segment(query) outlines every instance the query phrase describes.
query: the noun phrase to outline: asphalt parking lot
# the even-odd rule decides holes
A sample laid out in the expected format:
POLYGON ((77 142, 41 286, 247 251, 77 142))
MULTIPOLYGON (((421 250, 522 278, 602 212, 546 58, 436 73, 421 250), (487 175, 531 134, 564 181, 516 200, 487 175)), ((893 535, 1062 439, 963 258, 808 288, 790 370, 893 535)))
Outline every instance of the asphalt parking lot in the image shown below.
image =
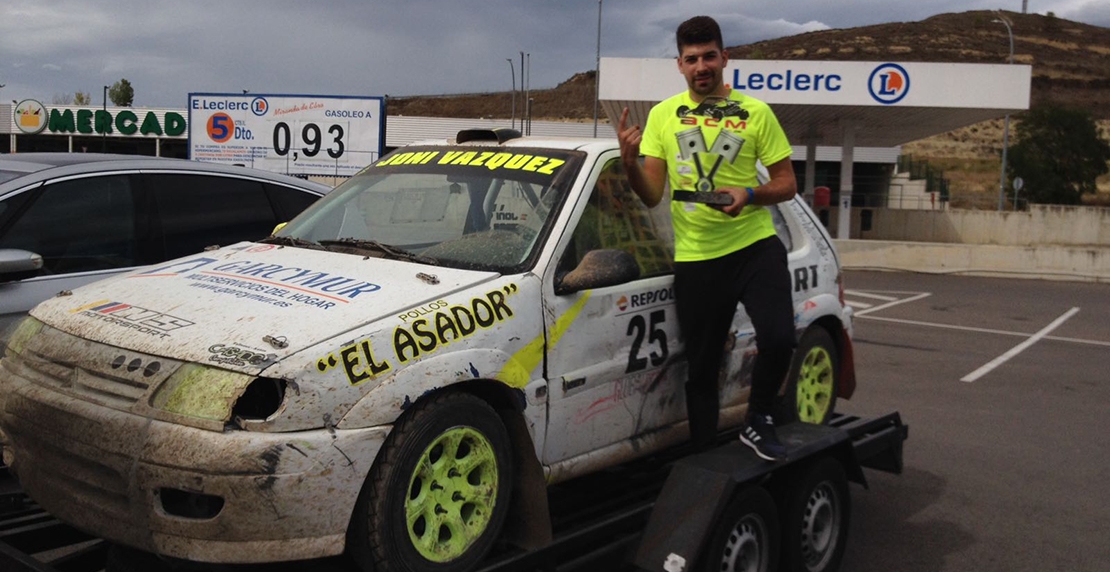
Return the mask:
POLYGON ((1105 365, 1110 353, 1110 284, 850 271, 846 275, 846 298, 856 308, 855 343, 858 385, 855 397, 838 405, 840 411, 864 416, 898 410, 911 430, 905 446, 905 471, 900 477, 868 470, 870 490, 853 487, 853 518, 843 571, 1088 571, 1109 569, 1110 491, 1106 478, 1110 468, 1110 376, 1105 365))

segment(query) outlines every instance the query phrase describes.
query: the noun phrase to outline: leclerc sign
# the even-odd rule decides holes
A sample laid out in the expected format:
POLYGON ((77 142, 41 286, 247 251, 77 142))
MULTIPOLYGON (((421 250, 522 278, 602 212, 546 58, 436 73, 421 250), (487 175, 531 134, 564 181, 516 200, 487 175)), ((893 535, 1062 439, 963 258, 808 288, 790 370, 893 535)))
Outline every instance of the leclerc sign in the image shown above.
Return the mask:
POLYGON ((274 172, 299 175, 351 176, 378 158, 383 150, 385 113, 383 98, 373 97, 194 93, 189 95, 189 157, 195 160, 228 164, 239 164, 274 172))
MULTIPOLYGON (((772 91, 820 92, 829 93, 839 92, 844 88, 845 79, 841 74, 825 72, 812 74, 787 68, 784 72, 774 72, 766 74, 758 72, 748 72, 745 76, 740 69, 732 70, 732 87, 745 92, 772 91)), ((892 63, 887 63, 875 67, 868 80, 868 90, 874 100, 883 104, 895 104, 909 93, 909 74, 902 66, 892 63)))
MULTIPOLYGON (((1024 109, 1028 107, 1028 92, 1018 89, 981 89, 983 85, 999 86, 1028 85, 1031 69, 1027 66, 1018 66, 983 64, 978 65, 910 62, 846 62, 779 60, 748 60, 732 59, 724 72, 724 79, 733 88, 771 104, 858 106, 892 106, 999 109, 1024 109)), ((676 72, 673 59, 601 58, 601 99, 612 101, 660 101, 686 89, 682 75, 676 72)))
POLYGON ((909 73, 900 64, 888 63, 879 66, 871 73, 868 85, 871 96, 877 101, 884 104, 893 104, 902 100, 908 94, 910 87, 909 73))

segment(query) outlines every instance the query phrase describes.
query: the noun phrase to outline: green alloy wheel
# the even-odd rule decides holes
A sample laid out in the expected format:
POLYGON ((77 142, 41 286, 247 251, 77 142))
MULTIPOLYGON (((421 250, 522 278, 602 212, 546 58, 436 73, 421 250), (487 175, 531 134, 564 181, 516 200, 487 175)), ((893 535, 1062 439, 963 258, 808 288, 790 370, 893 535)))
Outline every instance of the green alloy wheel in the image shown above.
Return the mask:
POLYGON ((791 410, 786 413, 801 421, 816 424, 823 424, 827 422, 834 410, 839 372, 839 359, 835 343, 827 331, 819 326, 814 326, 805 332, 796 350, 789 377, 790 383, 786 390, 786 407, 791 410))
POLYGON ((461 557, 488 528, 496 502, 498 477, 496 454, 490 441, 481 433, 469 427, 455 427, 441 434, 423 453, 412 476, 405 508, 409 536, 420 555, 433 562, 447 562, 461 557))
POLYGON ((348 551, 359 566, 367 572, 418 571, 458 572, 470 569, 481 560, 497 538, 508 511, 512 478, 508 433, 494 409, 478 397, 460 392, 444 392, 417 403, 402 416, 384 445, 361 493, 348 532, 348 551))

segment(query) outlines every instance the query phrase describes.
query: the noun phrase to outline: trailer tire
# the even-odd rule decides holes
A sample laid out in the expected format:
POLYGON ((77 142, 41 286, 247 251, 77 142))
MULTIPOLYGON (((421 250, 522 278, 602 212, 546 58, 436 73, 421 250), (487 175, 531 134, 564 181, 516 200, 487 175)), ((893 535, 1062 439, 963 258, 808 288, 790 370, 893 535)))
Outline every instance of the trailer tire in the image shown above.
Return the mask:
POLYGON ((395 425, 372 468, 358 500, 348 533, 348 550, 358 566, 366 572, 424 571, 457 572, 472 569, 486 554, 499 535, 509 508, 512 483, 512 466, 509 435, 495 410, 485 401, 467 393, 447 391, 411 406, 395 425))
POLYGON ((786 485, 783 516, 781 569, 785 572, 833 572, 838 569, 846 547, 850 516, 850 497, 845 469, 835 457, 825 457, 811 464, 786 485))
POLYGON ((708 543, 709 548, 701 557, 700 572, 770 572, 776 570, 779 551, 780 532, 777 508, 771 495, 761 487, 754 486, 740 489, 731 499, 716 522, 708 543))
POLYGON ((805 331, 794 354, 782 403, 784 422, 796 420, 814 424, 826 424, 831 418, 836 404, 839 379, 839 358, 837 346, 831 335, 823 327, 815 325, 805 331))

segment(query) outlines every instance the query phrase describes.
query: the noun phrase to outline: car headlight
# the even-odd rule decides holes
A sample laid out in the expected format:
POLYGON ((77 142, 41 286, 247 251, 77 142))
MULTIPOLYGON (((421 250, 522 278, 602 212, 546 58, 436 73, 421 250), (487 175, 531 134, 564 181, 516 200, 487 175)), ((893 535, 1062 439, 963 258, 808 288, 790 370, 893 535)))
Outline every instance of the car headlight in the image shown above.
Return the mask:
POLYGON ((232 408, 235 400, 247 386, 252 378, 250 375, 209 367, 195 363, 186 363, 159 387, 152 397, 151 406, 166 412, 224 423, 230 420, 232 408))
POLYGON ((38 319, 28 316, 18 322, 10 329, 0 333, 0 348, 3 356, 18 354, 22 352, 27 342, 42 331, 44 324, 38 319))
POLYGON ((251 426, 268 420, 281 410, 286 398, 286 381, 281 379, 260 377, 253 379, 236 401, 232 411, 232 418, 238 427, 248 430, 251 426))
POLYGON ((211 429, 222 429, 226 423, 233 421, 242 429, 246 423, 263 421, 271 417, 281 409, 286 395, 284 380, 258 377, 190 362, 182 366, 161 385, 151 398, 151 406, 162 411, 201 420, 201 424, 211 429))

